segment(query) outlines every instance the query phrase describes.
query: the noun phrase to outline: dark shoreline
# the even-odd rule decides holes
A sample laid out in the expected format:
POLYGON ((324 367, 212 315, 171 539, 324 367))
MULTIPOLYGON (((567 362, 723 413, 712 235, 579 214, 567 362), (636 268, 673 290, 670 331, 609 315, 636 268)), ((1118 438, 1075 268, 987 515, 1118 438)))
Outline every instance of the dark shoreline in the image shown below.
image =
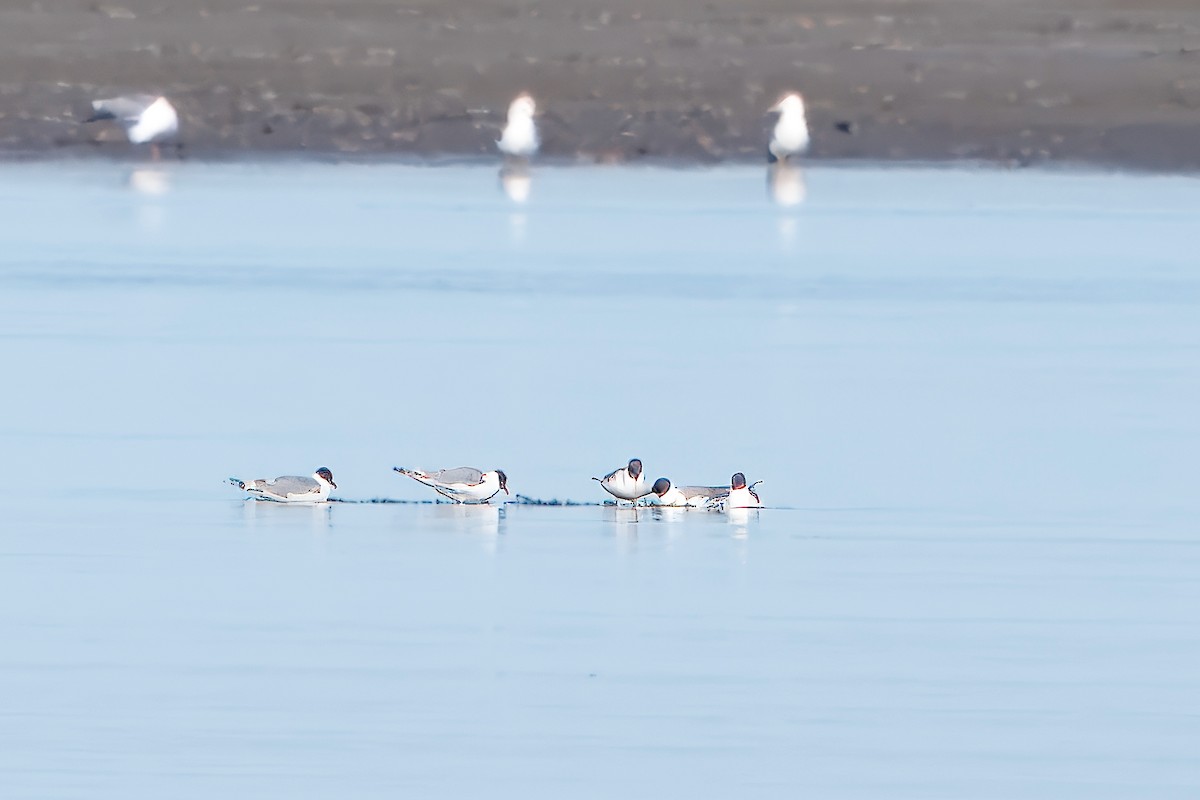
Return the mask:
MULTIPOLYGON (((218 151, 201 156, 165 157, 158 161, 148 160, 145 151, 129 148, 117 150, 0 152, 0 166, 41 164, 60 165, 85 164, 101 162, 138 168, 160 166, 165 169, 174 164, 285 166, 289 164, 322 164, 332 166, 400 166, 427 169, 462 167, 500 170, 505 164, 498 156, 469 154, 361 153, 302 151, 218 151)), ((878 160, 867 158, 826 158, 805 160, 795 165, 803 173, 809 169, 870 170, 1032 171, 1042 174, 1069 176, 1106 175, 1200 179, 1200 168, 1189 170, 1162 170, 1127 164, 1104 164, 1081 161, 1052 161, 1031 163, 995 162, 976 159, 912 160, 878 160)), ((722 161, 701 161, 684 157, 666 158, 648 156, 624 162, 599 162, 585 158, 540 158, 531 164, 531 169, 567 170, 577 168, 633 168, 650 170, 683 171, 728 168, 753 168, 770 169, 771 165, 760 159, 730 159, 722 161)))
POLYGON ((152 0, 83 4, 69 0, 45 0, 28 8, 0 10, 0 160, 140 157, 112 127, 79 125, 91 98, 127 91, 162 91, 181 111, 186 159, 221 160, 286 156, 317 160, 495 158, 494 142, 507 102, 518 90, 531 89, 547 112, 541 122, 547 163, 761 163, 770 121, 764 111, 782 90, 805 92, 813 136, 811 162, 943 163, 1200 173, 1200 7, 1186 0, 1048 0, 924 0, 822 0, 797 4, 783 0, 698 4, 689 0, 509 2, 422 0, 399 5, 373 0, 205 0, 177 9, 152 0))

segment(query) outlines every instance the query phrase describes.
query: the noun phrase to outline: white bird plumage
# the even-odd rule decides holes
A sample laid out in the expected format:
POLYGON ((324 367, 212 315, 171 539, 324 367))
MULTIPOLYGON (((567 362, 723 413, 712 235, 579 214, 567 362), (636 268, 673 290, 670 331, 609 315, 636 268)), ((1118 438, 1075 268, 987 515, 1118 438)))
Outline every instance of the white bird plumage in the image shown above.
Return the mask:
POLYGON ((760 497, 753 489, 761 480, 750 486, 747 485, 744 474, 739 472, 734 474, 731 479, 731 486, 728 496, 724 498, 722 505, 725 510, 734 509, 759 508, 763 507, 760 497))
POLYGON ((627 466, 612 471, 603 478, 595 478, 607 492, 620 500, 626 500, 634 502, 652 492, 652 487, 645 476, 640 459, 631 459, 627 466))
POLYGON ((230 478, 228 482, 257 498, 279 502, 304 503, 314 503, 325 502, 328 498, 331 490, 337 487, 329 468, 321 467, 313 473, 311 477, 293 476, 282 476, 272 479, 257 479, 249 481, 243 481, 237 478, 230 478))
POLYGON ((715 508, 729 495, 730 491, 729 487, 700 486, 686 486, 678 487, 674 485, 666 478, 661 478, 654 483, 653 492, 657 497, 656 504, 664 506, 700 508, 715 508))
POLYGON ((497 144, 501 152, 508 156, 516 158, 529 158, 537 152, 540 142, 534 118, 536 107, 534 99, 527 93, 523 93, 514 99, 508 109, 506 125, 497 144))
POLYGON ((773 157, 781 161, 805 152, 809 144, 809 133, 806 119, 804 102, 801 94, 793 93, 785 96, 769 110, 780 113, 776 123, 769 146, 769 151, 773 157))
POLYGON ((459 503, 480 503, 488 501, 502 490, 508 495, 507 475, 501 470, 483 471, 470 467, 462 467, 431 472, 395 467, 394 470, 432 488, 441 495, 459 503))
POLYGON ((93 115, 85 122, 112 119, 122 126, 129 141, 134 144, 157 143, 174 137, 179 132, 179 117, 174 107, 165 97, 152 95, 130 95, 92 101, 93 115))

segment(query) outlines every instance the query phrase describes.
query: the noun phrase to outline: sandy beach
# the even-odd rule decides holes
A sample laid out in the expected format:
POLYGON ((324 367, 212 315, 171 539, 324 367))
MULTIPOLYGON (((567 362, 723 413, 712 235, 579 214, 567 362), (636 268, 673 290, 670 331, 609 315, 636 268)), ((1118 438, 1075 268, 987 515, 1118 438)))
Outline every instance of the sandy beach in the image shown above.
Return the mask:
POLYGON ((93 98, 129 91, 163 92, 173 98, 183 118, 184 155, 207 158, 292 154, 473 157, 491 153, 508 99, 527 88, 541 101, 545 156, 552 159, 613 162, 655 159, 697 163, 762 159, 769 119, 764 112, 784 90, 802 90, 808 100, 813 159, 977 161, 1015 165, 1062 164, 1185 172, 1200 169, 1200 6, 1181 0, 1051 0, 836 1, 742 0, 738 3, 610 0, 525 1, 211 0, 186 4, 150 0, 44 0, 7 5, 0 13, 0 157, 132 156, 116 128, 78 125, 93 98))

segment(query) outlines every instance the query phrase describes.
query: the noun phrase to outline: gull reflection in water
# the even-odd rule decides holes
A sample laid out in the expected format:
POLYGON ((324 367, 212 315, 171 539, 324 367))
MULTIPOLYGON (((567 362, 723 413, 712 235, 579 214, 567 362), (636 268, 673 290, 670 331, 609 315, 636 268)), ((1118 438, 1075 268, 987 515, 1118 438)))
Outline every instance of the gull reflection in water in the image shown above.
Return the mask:
POLYGON ((732 537, 740 539, 748 538, 749 533, 749 526, 752 520, 757 521, 760 509, 742 508, 726 509, 727 520, 732 527, 732 537))
POLYGON ((486 551, 490 553, 496 553, 505 517, 505 511, 499 506, 484 503, 480 504, 454 503, 439 503, 427 507, 429 514, 440 526, 461 534, 479 537, 486 551))
POLYGON ((499 174, 500 185, 505 195, 515 204, 522 205, 527 203, 531 193, 532 182, 529 164, 521 162, 510 162, 501 167, 499 174))
POLYGON ((682 521, 690 511, 695 510, 684 507, 662 506, 651 506, 651 515, 654 520, 669 523, 673 523, 682 521))
POLYGON ((632 552, 636 549, 639 530, 638 526, 644 516, 648 519, 651 512, 650 509, 626 505, 605 505, 604 510, 607 517, 612 526, 613 533, 620 552, 632 552))
POLYGON ((292 526, 301 521, 307 521, 314 532, 322 532, 331 527, 333 502, 309 503, 288 503, 257 499, 252 497, 242 501, 242 518, 253 527, 292 526))
POLYGON ((152 197, 166 195, 170 190, 170 174, 166 168, 154 166, 145 166, 132 169, 127 175, 126 186, 139 194, 152 197))
MULTIPOLYGON (((509 160, 499 171, 499 180, 502 191, 515 206, 524 206, 528 201, 531 194, 532 180, 528 163, 517 160, 509 160)), ((515 244, 523 243, 526 237, 527 215, 523 210, 515 210, 509 214, 510 233, 515 244)))
POLYGON ((768 166, 768 191, 770 199, 778 206, 786 208, 792 208, 801 205, 806 199, 807 192, 803 172, 799 166, 785 161, 779 161, 768 166))
MULTIPOLYGON (((803 172, 799 166, 785 161, 780 161, 768 166, 767 182, 769 199, 782 209, 794 209, 805 202, 807 193, 803 172)), ((792 215, 784 215, 779 218, 778 226, 780 240, 785 249, 791 249, 795 242, 798 228, 798 219, 792 215)))
POLYGON ((170 192, 170 172, 162 166, 141 166, 133 169, 126 175, 125 185, 139 197, 134 210, 138 227, 144 232, 151 233, 160 229, 165 221, 166 211, 162 203, 157 201, 170 192))

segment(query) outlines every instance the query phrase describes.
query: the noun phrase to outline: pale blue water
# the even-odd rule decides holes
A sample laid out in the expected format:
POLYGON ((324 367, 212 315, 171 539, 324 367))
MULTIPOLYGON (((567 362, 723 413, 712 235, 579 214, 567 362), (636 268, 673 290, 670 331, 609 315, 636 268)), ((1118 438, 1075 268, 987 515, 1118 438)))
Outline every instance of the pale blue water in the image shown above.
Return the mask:
POLYGON ((9 486, 0 528, 0 775, 3 797, 713 797, 936 798, 1189 797, 1200 791, 1200 642, 1200 475, 1200 277, 1195 258, 1200 182, 1186 179, 914 170, 810 170, 807 202, 793 210, 770 206, 760 170, 536 169, 528 206, 502 196, 493 167, 177 165, 149 178, 112 164, 0 166, 0 446, 9 486), (679 483, 723 483, 737 469, 758 480, 769 509, 746 516, 570 508, 339 504, 317 509, 247 504, 221 480, 332 468, 344 499, 429 497, 392 465, 503 467, 515 491, 536 497, 602 501, 593 481, 633 456, 679 483))

